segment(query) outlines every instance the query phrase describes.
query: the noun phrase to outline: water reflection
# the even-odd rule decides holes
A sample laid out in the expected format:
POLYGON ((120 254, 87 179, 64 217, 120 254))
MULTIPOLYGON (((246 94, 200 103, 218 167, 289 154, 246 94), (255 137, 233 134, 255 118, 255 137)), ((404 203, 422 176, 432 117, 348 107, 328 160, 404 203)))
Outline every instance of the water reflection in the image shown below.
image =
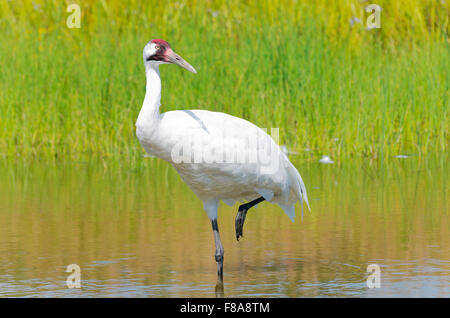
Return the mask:
POLYGON ((215 294, 216 298, 223 298, 225 296, 224 292, 224 288, 223 279, 218 278, 215 288, 215 294))
POLYGON ((308 188, 312 211, 293 223, 276 207, 266 203, 251 210, 247 216, 244 237, 237 243, 234 232, 234 219, 238 207, 222 206, 219 211, 219 225, 225 250, 224 281, 222 286, 216 284, 217 275, 211 227, 200 202, 181 181, 172 167, 154 159, 147 159, 139 166, 130 168, 127 164, 106 167, 102 164, 61 163, 25 165, 0 161, 0 291, 0 296, 50 296, 65 297, 82 296, 157 297, 247 297, 251 296, 274 297, 329 296, 369 297, 424 296, 450 297, 450 240, 446 177, 449 171, 444 159, 419 162, 417 158, 409 158, 380 168, 364 164, 347 166, 312 164, 298 166, 308 188), (66 288, 66 266, 75 263, 81 266, 82 289, 78 290, 66 288), (381 266, 381 289, 370 289, 366 287, 367 266, 374 263, 381 266))

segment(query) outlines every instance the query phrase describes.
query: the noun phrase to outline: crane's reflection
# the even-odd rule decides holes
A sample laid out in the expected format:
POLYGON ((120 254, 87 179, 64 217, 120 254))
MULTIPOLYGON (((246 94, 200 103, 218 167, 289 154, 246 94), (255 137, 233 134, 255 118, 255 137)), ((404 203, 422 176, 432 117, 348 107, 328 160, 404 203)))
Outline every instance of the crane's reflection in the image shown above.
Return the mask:
POLYGON ((219 278, 217 281, 215 288, 215 292, 216 298, 223 298, 224 296, 224 292, 223 279, 219 278))

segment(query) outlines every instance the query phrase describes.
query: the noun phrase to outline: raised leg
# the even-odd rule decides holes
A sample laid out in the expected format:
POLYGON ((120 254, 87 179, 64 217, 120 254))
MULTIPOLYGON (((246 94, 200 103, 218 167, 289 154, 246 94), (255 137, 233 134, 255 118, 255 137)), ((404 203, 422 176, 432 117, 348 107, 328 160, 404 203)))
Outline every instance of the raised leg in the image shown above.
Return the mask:
POLYGON ((263 197, 260 197, 248 203, 239 206, 238 212, 236 216, 235 223, 236 234, 236 238, 239 242, 239 237, 243 236, 243 227, 245 220, 247 212, 250 208, 261 202, 265 200, 263 197))

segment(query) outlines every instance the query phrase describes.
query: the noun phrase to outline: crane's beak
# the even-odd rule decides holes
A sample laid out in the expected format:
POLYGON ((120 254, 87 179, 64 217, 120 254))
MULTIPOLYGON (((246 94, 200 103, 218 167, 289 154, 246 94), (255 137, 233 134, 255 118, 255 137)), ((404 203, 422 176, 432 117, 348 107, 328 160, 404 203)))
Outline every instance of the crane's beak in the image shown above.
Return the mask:
POLYGON ((195 74, 197 74, 197 71, 187 62, 180 56, 173 51, 173 50, 169 48, 167 51, 166 56, 168 60, 169 63, 175 64, 195 74))

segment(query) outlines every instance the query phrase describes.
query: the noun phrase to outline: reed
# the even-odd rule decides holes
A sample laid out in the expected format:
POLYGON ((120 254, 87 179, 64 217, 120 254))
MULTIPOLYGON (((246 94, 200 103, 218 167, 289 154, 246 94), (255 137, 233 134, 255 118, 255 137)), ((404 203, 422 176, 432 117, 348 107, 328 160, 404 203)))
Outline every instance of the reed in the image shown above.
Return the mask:
POLYGON ((398 154, 426 155, 447 152, 449 142, 450 59, 449 38, 450 5, 444 1, 376 1, 381 7, 381 29, 367 30, 365 24, 368 14, 363 10, 366 4, 358 1, 233 1, 78 1, 82 15, 80 29, 69 29, 66 25, 68 2, 52 0, 32 1, 0 1, 0 156, 28 161, 38 158, 90 159, 138 161, 144 153, 134 134, 134 123, 144 98, 145 82, 141 51, 146 42, 153 38, 164 38, 199 71, 197 76, 171 66, 161 66, 163 82, 162 111, 185 108, 197 108, 225 112, 242 117, 262 127, 279 127, 281 142, 298 152, 304 160, 313 160, 325 153, 336 160, 352 158, 370 158, 384 161, 398 154), (351 25, 350 20, 357 17, 363 22, 351 25))

